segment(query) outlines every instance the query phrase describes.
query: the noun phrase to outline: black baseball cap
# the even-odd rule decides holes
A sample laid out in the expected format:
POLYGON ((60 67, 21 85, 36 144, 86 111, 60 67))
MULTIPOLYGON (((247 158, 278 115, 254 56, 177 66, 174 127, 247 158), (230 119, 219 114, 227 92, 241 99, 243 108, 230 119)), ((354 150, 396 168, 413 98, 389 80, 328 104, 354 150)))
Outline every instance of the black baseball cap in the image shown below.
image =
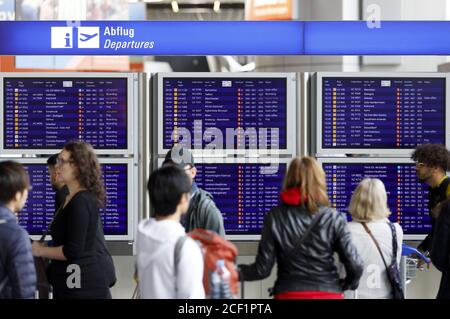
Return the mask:
POLYGON ((189 149, 184 147, 180 145, 176 145, 172 147, 172 148, 166 155, 163 164, 163 166, 169 164, 173 164, 181 166, 184 168, 187 165, 195 166, 194 162, 194 158, 192 153, 189 149))

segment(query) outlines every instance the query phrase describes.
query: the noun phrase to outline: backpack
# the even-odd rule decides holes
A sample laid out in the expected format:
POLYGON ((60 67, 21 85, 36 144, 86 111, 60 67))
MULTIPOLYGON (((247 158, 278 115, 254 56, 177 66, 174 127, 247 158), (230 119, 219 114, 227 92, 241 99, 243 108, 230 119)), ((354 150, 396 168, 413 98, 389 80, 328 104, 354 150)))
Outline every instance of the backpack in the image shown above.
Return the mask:
POLYGON ((206 296, 212 296, 214 291, 220 290, 220 287, 214 287, 219 284, 212 278, 216 273, 218 260, 223 260, 226 268, 230 274, 229 282, 225 283, 231 292, 231 297, 237 298, 238 292, 238 272, 235 264, 238 251, 236 246, 214 232, 207 230, 197 228, 187 234, 189 236, 198 242, 199 242, 202 249, 204 260, 204 270, 203 283, 206 296))

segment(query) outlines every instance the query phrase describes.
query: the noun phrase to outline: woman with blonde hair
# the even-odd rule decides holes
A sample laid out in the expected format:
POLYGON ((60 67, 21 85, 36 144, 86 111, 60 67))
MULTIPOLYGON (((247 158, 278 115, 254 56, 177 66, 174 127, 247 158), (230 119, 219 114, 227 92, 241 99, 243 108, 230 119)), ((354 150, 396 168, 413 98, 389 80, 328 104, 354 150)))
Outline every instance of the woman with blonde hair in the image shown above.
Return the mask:
POLYGON ((382 181, 376 178, 365 178, 358 185, 353 194, 349 207, 349 211, 352 216, 353 221, 349 223, 349 228, 358 251, 364 262, 364 272, 361 278, 359 286, 357 290, 357 297, 363 299, 388 299, 392 298, 392 286, 389 280, 385 264, 384 265, 383 258, 388 266, 394 261, 394 252, 393 248, 396 242, 397 249, 396 253, 397 263, 400 263, 403 234, 402 230, 398 223, 391 223, 388 219, 390 212, 387 203, 387 196, 385 187, 382 181))
POLYGON ((281 203, 270 211, 265 218, 261 239, 255 263, 248 265, 239 265, 240 281, 260 280, 269 276, 276 260, 278 267, 278 274, 274 289, 275 298, 300 299, 343 299, 343 290, 356 288, 362 272, 362 262, 355 247, 352 243, 345 216, 330 208, 326 189, 325 172, 313 157, 296 157, 290 164, 284 182, 281 194, 281 203), (346 270, 346 276, 344 280, 340 280, 333 256, 336 251, 346 270))

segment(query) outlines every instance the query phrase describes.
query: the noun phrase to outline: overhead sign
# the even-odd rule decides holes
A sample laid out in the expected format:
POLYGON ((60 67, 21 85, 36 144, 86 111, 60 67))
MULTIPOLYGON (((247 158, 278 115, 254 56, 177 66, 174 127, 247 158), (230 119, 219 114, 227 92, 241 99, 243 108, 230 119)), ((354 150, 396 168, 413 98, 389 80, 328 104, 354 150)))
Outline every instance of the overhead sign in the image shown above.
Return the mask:
POLYGON ((380 28, 374 27, 365 21, 202 21, 198 22, 184 21, 89 21, 77 22, 51 21, 0 21, 0 55, 137 55, 141 56, 164 55, 450 55, 450 21, 383 21, 380 28))
POLYGON ((286 55, 299 54, 302 50, 302 22, 297 22, 288 24, 266 21, 247 22, 243 21, 224 22, 209 21, 201 22, 179 21, 175 22, 167 21, 88 21, 76 22, 54 21, 17 21, 15 22, 0 22, 0 54, 5 55, 157 55, 286 55))

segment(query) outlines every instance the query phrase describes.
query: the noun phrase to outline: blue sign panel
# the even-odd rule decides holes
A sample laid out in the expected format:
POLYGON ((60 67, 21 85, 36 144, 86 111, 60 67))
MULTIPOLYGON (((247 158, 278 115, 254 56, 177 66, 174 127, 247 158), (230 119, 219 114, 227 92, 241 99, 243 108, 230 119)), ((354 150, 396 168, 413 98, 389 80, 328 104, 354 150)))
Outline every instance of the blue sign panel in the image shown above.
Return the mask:
POLYGON ((81 21, 0 21, 0 54, 5 55, 187 55, 432 55, 450 55, 450 21, 381 21, 379 28, 365 21, 81 21))
POLYGON ((145 55, 285 55, 301 54, 302 50, 301 44, 302 22, 268 22, 264 21, 246 22, 215 22, 211 21, 199 22, 179 21, 175 22, 153 21, 88 21, 78 22, 56 21, 18 21, 14 22, 0 22, 0 54, 5 55, 145 55))
POLYGON ((407 148, 415 148, 418 144, 431 143, 445 144, 445 98, 445 79, 439 78, 384 78, 368 77, 344 78, 324 77, 322 83, 322 114, 323 138, 322 143, 325 148, 385 148, 390 149, 407 148))
POLYGON ((122 78, 29 78, 4 77, 3 99, 4 115, 3 140, 5 149, 41 149, 62 148, 67 141, 75 139, 83 140, 90 143, 97 149, 124 149, 128 148, 127 141, 127 80, 122 78))
MULTIPOLYGON (((194 133, 198 128, 196 123, 200 122, 204 129, 219 129, 222 135, 226 137, 228 128, 255 129, 255 135, 245 139, 245 145, 240 145, 239 139, 235 137, 234 143, 238 148, 242 146, 254 148, 258 148, 258 137, 256 132, 267 128, 267 148, 286 148, 287 142, 286 128, 287 124, 287 86, 285 78, 172 78, 164 79, 163 86, 163 119, 164 148, 171 148, 174 142, 173 137, 178 128, 185 128, 194 133)), ((205 147, 205 141, 194 141, 194 145, 185 145, 198 149, 205 147)), ((184 143, 178 140, 175 142, 184 143)))

